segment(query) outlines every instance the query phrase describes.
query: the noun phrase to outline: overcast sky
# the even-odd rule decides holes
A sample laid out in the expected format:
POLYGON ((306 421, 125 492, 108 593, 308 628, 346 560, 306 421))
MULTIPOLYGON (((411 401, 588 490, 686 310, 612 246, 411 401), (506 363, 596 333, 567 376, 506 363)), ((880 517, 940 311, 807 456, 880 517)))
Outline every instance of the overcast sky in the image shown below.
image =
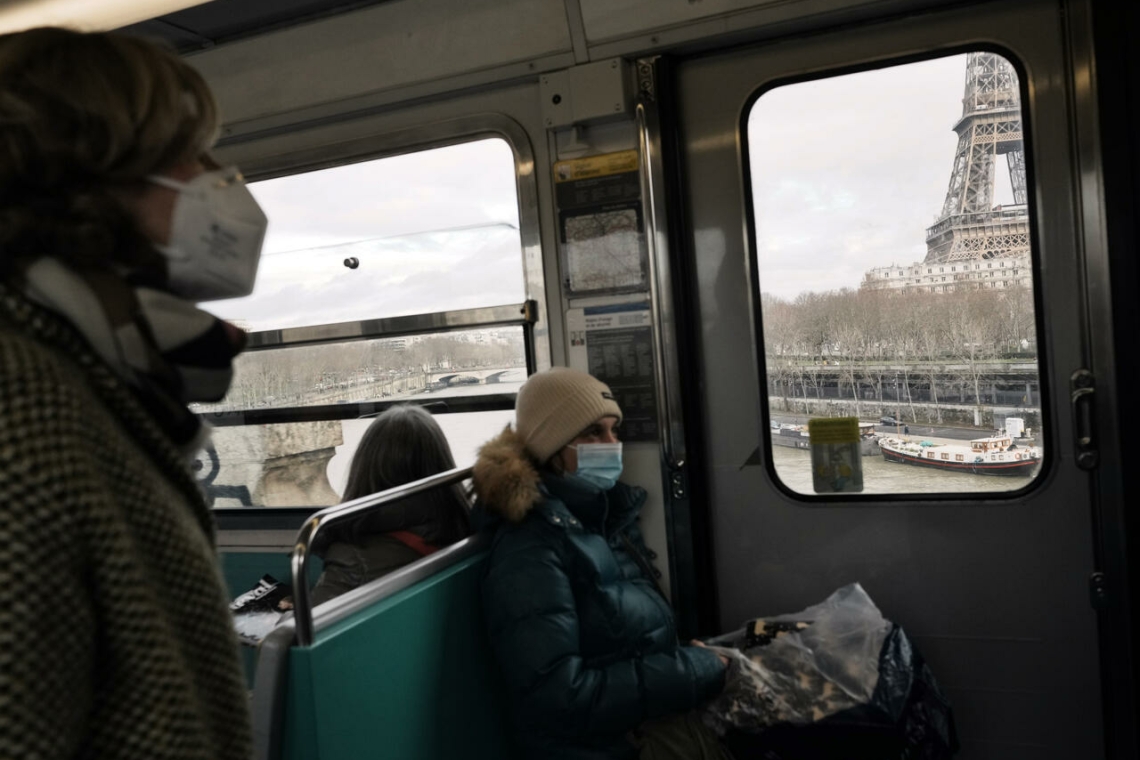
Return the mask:
POLYGON ((252 331, 523 302, 524 294, 513 152, 502 139, 490 139, 253 183, 251 190, 271 220, 253 295, 209 305, 222 318, 240 320, 252 331), (359 259, 359 267, 350 270, 342 263, 348 256, 359 259))
MULTIPOLYGON (((522 302, 524 298, 513 154, 504 140, 490 139, 255 183, 250 187, 271 220, 254 295, 211 305, 213 312, 258 330, 522 302), (342 261, 351 255, 360 260, 358 269, 345 268, 342 261)), ((790 299, 802 291, 857 287, 869 267, 918 262, 926 256, 925 231, 942 209, 958 137, 951 128, 960 117, 965 75, 964 54, 934 60, 780 87, 759 98, 748 120, 761 290, 790 299)), ((995 204, 1013 202, 1004 162, 998 164, 995 204)))
MULTIPOLYGON (((858 287, 867 268, 921 261, 926 255, 925 230, 941 211, 949 183, 958 137, 952 128, 961 116, 965 81, 965 54, 788 86, 769 91, 757 101, 749 117, 748 128, 761 290, 789 299, 803 291, 858 287)), ((1012 203, 1012 193, 1004 160, 998 160, 994 203, 1012 203)))

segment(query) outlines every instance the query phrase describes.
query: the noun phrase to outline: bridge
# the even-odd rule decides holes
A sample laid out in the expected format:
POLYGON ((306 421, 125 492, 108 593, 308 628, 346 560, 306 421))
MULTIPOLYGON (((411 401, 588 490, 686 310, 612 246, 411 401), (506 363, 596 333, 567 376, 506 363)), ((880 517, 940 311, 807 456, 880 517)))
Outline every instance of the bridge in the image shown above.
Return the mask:
POLYGON ((521 382, 526 379, 527 373, 526 367, 512 366, 502 366, 498 367, 436 370, 426 374, 429 387, 448 387, 466 384, 492 384, 500 382, 521 382))

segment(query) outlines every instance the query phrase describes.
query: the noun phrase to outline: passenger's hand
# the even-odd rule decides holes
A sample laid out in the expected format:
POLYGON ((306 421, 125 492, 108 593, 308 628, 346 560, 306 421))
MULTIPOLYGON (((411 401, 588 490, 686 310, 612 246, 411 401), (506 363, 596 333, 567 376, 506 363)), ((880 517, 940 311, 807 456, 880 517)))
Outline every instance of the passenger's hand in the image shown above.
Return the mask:
MULTIPOLYGON (((729 659, 724 655, 717 652, 716 654, 718 658, 727 669, 729 663, 729 659)), ((706 644, 696 639, 690 641, 691 645, 698 647, 704 648, 708 648, 706 644)))

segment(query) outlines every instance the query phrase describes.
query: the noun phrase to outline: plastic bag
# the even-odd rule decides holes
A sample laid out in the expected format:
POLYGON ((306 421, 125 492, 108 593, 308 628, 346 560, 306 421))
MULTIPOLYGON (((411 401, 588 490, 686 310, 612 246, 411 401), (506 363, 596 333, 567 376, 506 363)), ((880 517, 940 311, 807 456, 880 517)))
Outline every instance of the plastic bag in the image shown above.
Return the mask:
POLYGON ((747 623, 745 629, 709 642, 731 659, 724 692, 706 708, 703 717, 739 760, 753 757, 768 760, 820 760, 857 757, 896 758, 903 760, 946 760, 959 748, 951 708, 929 668, 901 628, 884 619, 859 584, 840 588, 824 602, 797 613, 747 623))
POLYGON ((750 621, 741 632, 709 642, 732 648, 720 651, 731 659, 725 690, 707 709, 706 722, 723 734, 730 726, 754 731, 781 722, 806 724, 870 700, 878 681, 879 654, 890 626, 858 583, 840 588, 823 602, 796 613, 750 621))
POLYGON ((849 760, 853 758, 874 758, 878 760, 949 760, 959 749, 953 711, 928 666, 900 627, 895 626, 887 636, 880 659, 880 679, 870 701, 833 714, 819 721, 803 725, 788 723, 775 724, 758 733, 731 728, 721 739, 737 760, 756 758, 764 760, 849 760))

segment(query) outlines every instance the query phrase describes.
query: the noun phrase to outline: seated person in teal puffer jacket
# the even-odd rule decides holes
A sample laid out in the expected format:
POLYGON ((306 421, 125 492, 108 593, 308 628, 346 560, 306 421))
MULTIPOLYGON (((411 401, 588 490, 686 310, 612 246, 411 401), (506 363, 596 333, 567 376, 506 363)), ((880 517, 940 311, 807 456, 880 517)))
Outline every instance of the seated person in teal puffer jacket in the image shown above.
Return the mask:
POLYGON ((711 649, 679 645, 672 610, 657 588, 637 520, 647 493, 617 481, 621 471, 621 445, 615 436, 623 415, 608 387, 587 374, 563 367, 533 375, 518 392, 515 424, 481 448, 473 475, 480 516, 496 531, 482 591, 488 635, 506 686, 516 740, 526 758, 577 760, 638 757, 638 731, 649 721, 686 713, 716 696, 723 688, 726 666, 711 649))

